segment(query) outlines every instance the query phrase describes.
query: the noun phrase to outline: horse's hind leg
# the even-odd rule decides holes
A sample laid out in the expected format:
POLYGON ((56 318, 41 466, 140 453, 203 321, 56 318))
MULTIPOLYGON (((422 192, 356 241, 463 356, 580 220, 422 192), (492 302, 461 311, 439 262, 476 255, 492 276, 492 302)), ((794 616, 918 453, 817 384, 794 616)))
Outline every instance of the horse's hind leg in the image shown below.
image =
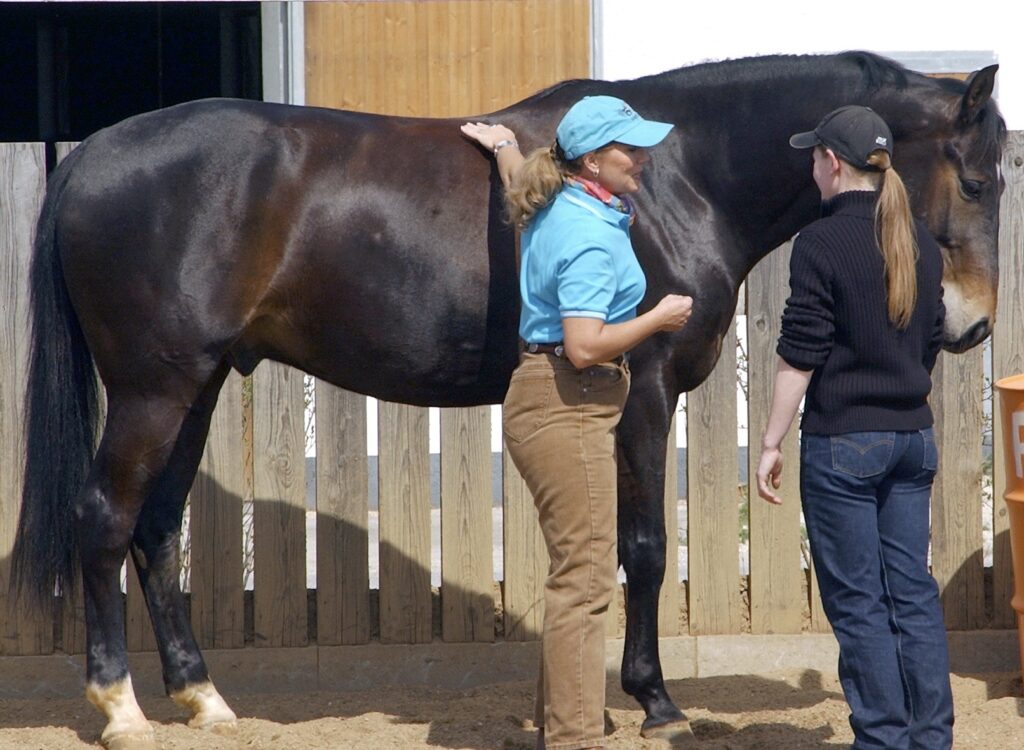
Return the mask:
POLYGON ((223 363, 188 412, 166 466, 143 504, 132 540, 131 551, 153 625, 162 663, 166 691, 171 698, 191 711, 190 726, 222 732, 232 732, 236 727, 236 717, 210 681, 206 666, 194 637, 180 583, 180 537, 183 507, 202 455, 218 393, 230 368, 223 363))
POLYGON ((123 603, 120 588, 120 573, 143 503, 155 488, 170 459, 190 411, 188 405, 197 400, 200 388, 192 381, 179 380, 173 383, 166 381, 162 394, 145 393, 109 388, 106 426, 85 487, 75 502, 76 532, 81 558, 87 637, 87 696, 109 719, 100 739, 111 750, 137 750, 155 748, 152 730, 136 701, 127 664, 123 603))

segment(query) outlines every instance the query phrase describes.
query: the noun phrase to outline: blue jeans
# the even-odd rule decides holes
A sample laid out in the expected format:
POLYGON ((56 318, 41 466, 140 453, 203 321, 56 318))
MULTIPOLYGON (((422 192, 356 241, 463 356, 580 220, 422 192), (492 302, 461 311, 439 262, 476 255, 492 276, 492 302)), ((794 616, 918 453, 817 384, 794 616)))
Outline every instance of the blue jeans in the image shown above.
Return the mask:
POLYGON ((939 459, 933 433, 931 428, 910 432, 862 432, 828 436, 803 434, 801 444, 801 490, 804 515, 823 605, 840 647, 839 676, 851 712, 850 721, 855 737, 854 748, 882 748, 943 750, 952 746, 953 711, 946 635, 937 585, 928 568, 930 490, 939 459))

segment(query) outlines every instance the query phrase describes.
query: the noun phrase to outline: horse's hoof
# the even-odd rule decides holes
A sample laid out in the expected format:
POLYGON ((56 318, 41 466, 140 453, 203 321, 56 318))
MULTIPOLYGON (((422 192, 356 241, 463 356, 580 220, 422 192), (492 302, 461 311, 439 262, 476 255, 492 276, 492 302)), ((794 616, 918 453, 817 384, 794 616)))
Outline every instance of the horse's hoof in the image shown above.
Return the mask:
POLYGON ((237 734, 238 730, 237 722, 234 718, 228 719, 220 719, 209 717, 205 718, 201 715, 197 715, 188 722, 189 727, 211 732, 218 735, 225 736, 233 736, 237 734))
POLYGON ((641 729, 641 735, 644 739, 665 741, 672 748, 684 748, 696 746, 697 742, 687 719, 682 719, 656 724, 644 723, 641 729))
POLYGON ((128 733, 118 734, 111 737, 102 739, 101 743, 106 750, 159 750, 159 746, 152 731, 148 733, 128 733))

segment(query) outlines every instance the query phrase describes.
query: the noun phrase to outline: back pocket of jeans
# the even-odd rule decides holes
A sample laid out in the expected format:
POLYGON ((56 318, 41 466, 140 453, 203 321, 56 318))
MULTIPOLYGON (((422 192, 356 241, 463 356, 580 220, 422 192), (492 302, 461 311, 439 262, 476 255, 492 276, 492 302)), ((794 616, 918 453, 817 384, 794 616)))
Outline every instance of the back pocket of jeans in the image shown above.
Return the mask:
POLYGON ((884 472, 892 459, 895 437, 894 432, 861 432, 832 436, 830 440, 833 466, 834 470, 859 478, 875 476, 884 472))
POLYGON ((517 443, 525 440, 538 430, 547 417, 554 378, 552 373, 531 373, 527 374, 514 374, 504 401, 502 411, 503 432, 506 437, 517 443))

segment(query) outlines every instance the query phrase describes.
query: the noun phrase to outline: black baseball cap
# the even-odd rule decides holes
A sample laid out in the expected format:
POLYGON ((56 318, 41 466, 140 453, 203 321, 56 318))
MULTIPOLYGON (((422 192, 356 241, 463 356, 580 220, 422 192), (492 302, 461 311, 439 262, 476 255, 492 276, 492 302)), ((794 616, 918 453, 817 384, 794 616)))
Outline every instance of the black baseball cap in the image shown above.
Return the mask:
POLYGON ((884 120, 869 107, 857 105, 847 105, 825 115, 813 131, 798 133, 790 137, 789 143, 792 147, 800 149, 822 145, 830 149, 847 162, 860 169, 878 171, 877 167, 869 164, 867 160, 872 152, 881 149, 892 155, 892 134, 884 120))

